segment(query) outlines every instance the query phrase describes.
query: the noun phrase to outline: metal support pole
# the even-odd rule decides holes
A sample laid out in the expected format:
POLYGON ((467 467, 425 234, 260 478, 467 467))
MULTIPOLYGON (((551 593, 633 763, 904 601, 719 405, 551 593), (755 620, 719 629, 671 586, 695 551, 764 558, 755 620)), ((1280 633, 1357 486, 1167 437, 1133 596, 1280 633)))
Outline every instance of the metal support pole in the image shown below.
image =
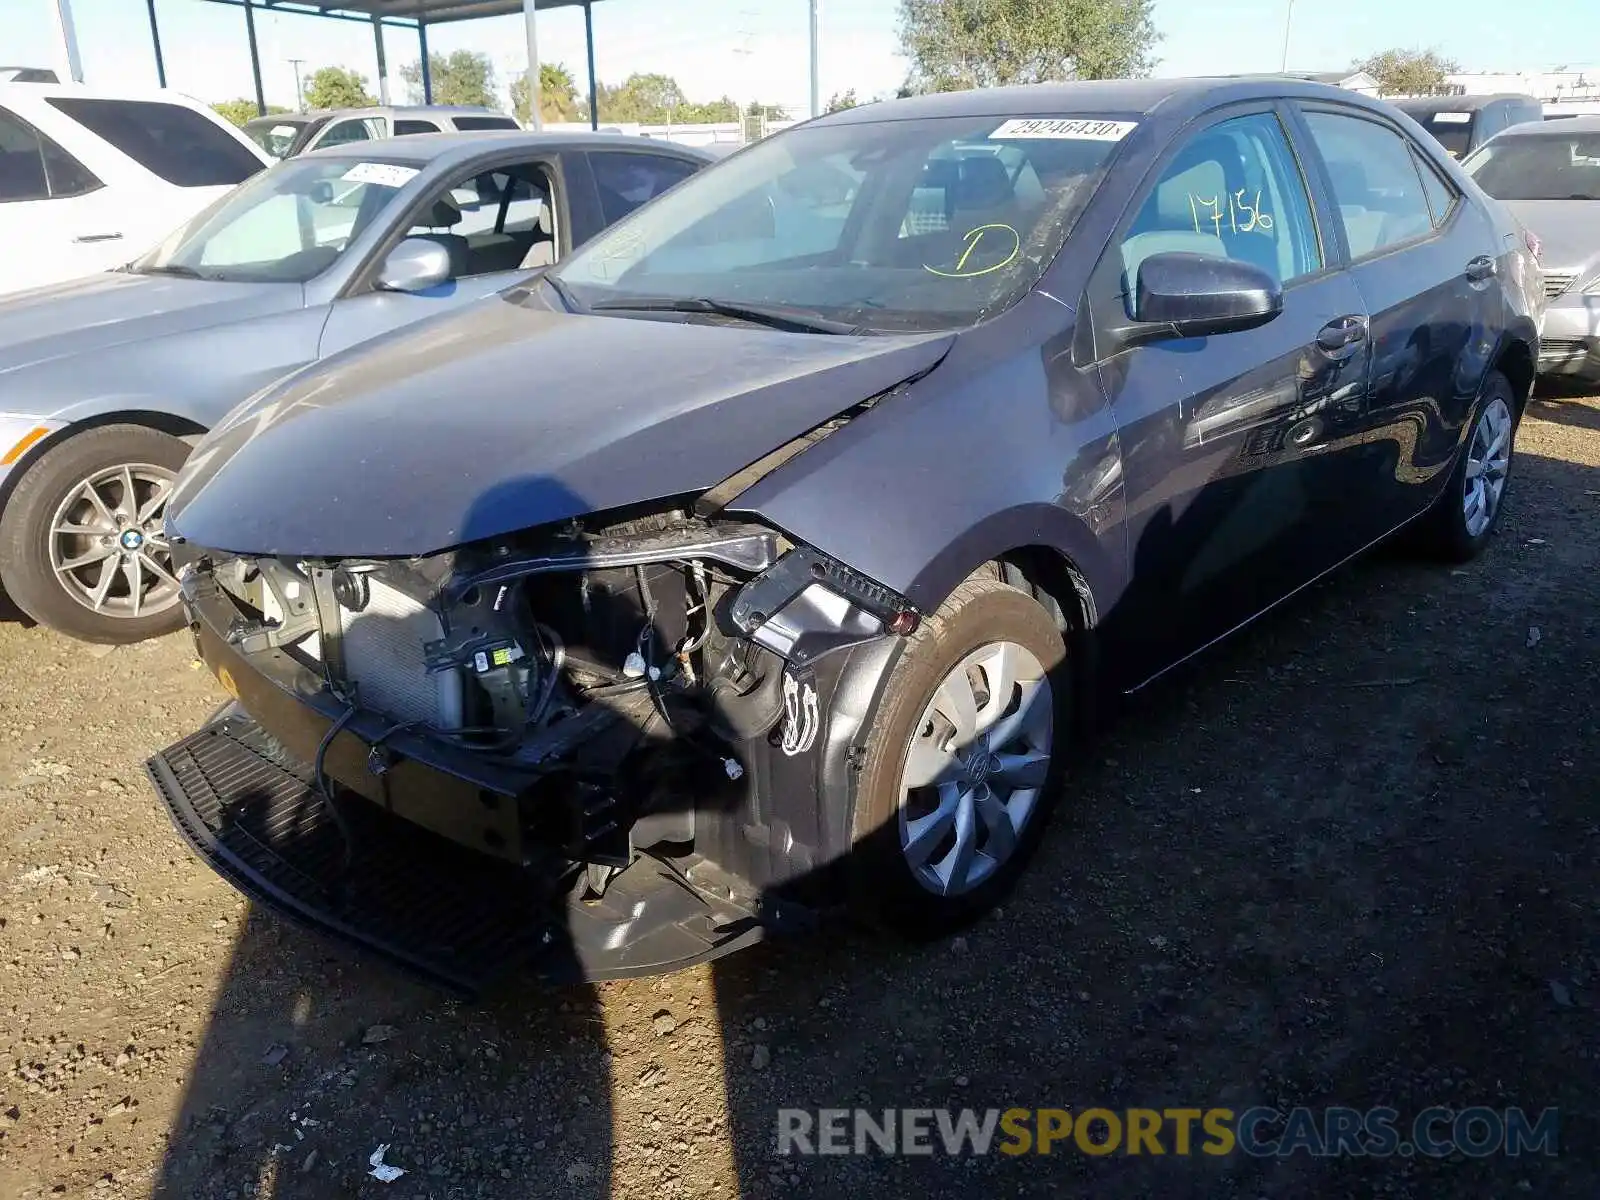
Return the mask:
POLYGON ((540 67, 537 42, 536 17, 536 0, 523 0, 523 6, 528 62, 526 78, 530 105, 530 121, 534 131, 542 131, 543 123, 540 107, 540 67))
POLYGON ((419 20, 418 27, 418 35, 420 55, 420 69, 424 104, 432 104, 432 92, 431 69, 426 29, 426 24, 419 20))
POLYGON ((381 15, 373 14, 372 21, 376 53, 379 94, 380 104, 386 107, 390 104, 390 96, 381 15))
POLYGON ((69 0, 55 0, 54 9, 59 40, 69 79, 82 84, 84 77, 72 14, 69 0))
POLYGON ((815 117, 821 115, 822 105, 820 90, 821 15, 822 0, 810 0, 810 116, 815 117))
POLYGON ((147 0, 148 14, 159 87, 167 87, 155 0, 147 0))
POLYGON ((598 87, 596 75, 594 33, 592 14, 592 5, 589 0, 584 0, 583 7, 584 11, 588 80, 589 105, 591 117, 591 130, 598 130, 598 87))
POLYGON ((258 116, 266 116, 266 109, 256 33, 252 0, 244 0, 243 4, 245 15, 247 35, 258 116))

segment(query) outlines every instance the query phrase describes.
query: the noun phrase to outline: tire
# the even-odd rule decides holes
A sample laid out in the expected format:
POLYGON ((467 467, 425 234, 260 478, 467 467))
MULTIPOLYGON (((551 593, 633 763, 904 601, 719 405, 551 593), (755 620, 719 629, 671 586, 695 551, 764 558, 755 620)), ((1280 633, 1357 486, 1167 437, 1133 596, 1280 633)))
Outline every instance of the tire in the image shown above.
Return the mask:
POLYGON ((1503 513, 1520 413, 1515 393, 1508 379, 1498 372, 1489 372, 1482 387, 1465 444, 1444 491, 1418 523, 1414 543, 1427 556, 1451 563, 1464 563, 1478 556, 1487 546, 1503 513), (1487 427, 1501 420, 1505 439, 1503 459, 1485 469, 1484 454, 1496 435, 1487 427), (1480 522, 1469 516, 1469 502, 1476 485, 1490 507, 1487 519, 1480 522))
POLYGON ((913 938, 935 937, 954 931, 987 912, 1008 892, 1038 846, 1050 811, 1058 797, 1070 740, 1072 700, 1065 642, 1054 618, 1027 592, 990 577, 966 580, 911 638, 892 669, 869 733, 854 796, 850 902, 857 916, 913 938), (964 740, 939 709, 950 710, 942 689, 959 666, 976 656, 976 675, 961 671, 960 680, 977 680, 974 727, 982 736, 964 740), (1008 643, 1033 659, 1011 652, 1019 682, 1038 673, 1045 691, 1018 683, 1002 707, 992 685, 1004 684, 998 646, 1008 643), (925 770, 940 763, 952 783, 905 790, 902 785, 906 769, 925 770), (1012 832, 1007 853, 990 854, 998 802, 1012 832), (966 870, 957 851, 964 821, 975 842, 966 870), (988 753, 991 733, 1018 732, 988 753), (1041 766, 1037 754, 1040 736, 1048 739, 1048 752, 1041 766), (944 755, 940 742, 960 745, 960 754, 944 755), (961 791, 975 797, 963 817, 961 791), (1026 699, 1026 718, 1017 703, 1026 699), (947 876, 940 891, 941 865, 947 876))
POLYGON ((182 625, 183 617, 159 525, 165 502, 157 503, 160 480, 170 482, 190 454, 184 441, 141 425, 100 426, 74 435, 47 450, 22 476, 0 515, 0 581, 15 604, 37 622, 79 639, 104 644, 128 644, 174 631, 182 625), (113 575, 96 610, 92 603, 107 562, 113 575), (134 480, 133 504, 125 502, 124 467, 134 480), (94 532, 51 534, 57 523, 94 532), (54 566, 82 560, 87 565, 59 573, 54 566), (99 509, 81 488, 92 482, 99 509), (133 582, 139 583, 140 604, 132 603, 133 582))

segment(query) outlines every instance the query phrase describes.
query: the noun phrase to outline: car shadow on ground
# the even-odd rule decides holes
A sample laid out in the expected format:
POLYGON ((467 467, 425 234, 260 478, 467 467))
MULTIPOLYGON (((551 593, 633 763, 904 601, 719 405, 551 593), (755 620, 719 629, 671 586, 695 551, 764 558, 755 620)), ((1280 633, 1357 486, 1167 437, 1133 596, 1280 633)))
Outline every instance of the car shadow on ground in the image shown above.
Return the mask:
POLYGON ((17 624, 24 629, 31 629, 36 627, 37 623, 19 608, 4 591, 0 589, 0 622, 17 624))
POLYGON ((666 979, 554 989, 518 980, 475 1005, 448 1000, 367 956, 348 954, 271 917, 253 913, 233 953, 155 1184, 158 1197, 473 1197, 695 1195, 787 1196, 1060 1194, 1184 1197, 1382 1193, 1393 1196, 1596 1193, 1590 1009, 1600 996, 1592 781, 1600 771, 1595 542, 1547 544, 1541 521, 1600 484, 1600 471, 1520 453, 1510 510, 1489 553, 1462 569, 1420 565, 1396 549, 1375 552, 1138 697, 1081 757, 1038 859, 1004 909, 951 942, 913 946, 836 923, 666 979), (1408 1118, 1430 1105, 1563 1108, 1561 1156, 1328 1159, 1187 1153, 1100 1156, 1068 1140, 1049 1155, 778 1156, 780 1108, 1273 1108, 1392 1105, 1408 1118), (368 1155, 381 1143, 406 1175, 387 1185, 369 1176, 368 1155))

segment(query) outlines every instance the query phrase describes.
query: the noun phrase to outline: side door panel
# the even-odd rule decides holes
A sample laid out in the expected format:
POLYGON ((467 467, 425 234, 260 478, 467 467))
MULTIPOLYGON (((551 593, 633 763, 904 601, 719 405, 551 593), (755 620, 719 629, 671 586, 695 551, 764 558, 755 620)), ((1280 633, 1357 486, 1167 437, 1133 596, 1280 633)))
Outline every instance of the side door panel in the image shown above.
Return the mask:
POLYGON ((1474 259, 1496 271, 1499 247, 1493 228, 1480 210, 1452 196, 1453 206, 1435 216, 1419 171, 1430 169, 1414 157, 1423 153, 1395 128, 1352 110, 1306 105, 1303 112, 1307 133, 1317 148, 1339 227, 1351 260, 1350 272, 1370 314, 1373 363, 1365 406, 1365 432, 1379 504, 1350 510, 1371 541, 1424 510, 1443 485, 1503 320, 1500 291, 1492 275, 1471 279, 1474 259))
MULTIPOLYGON (((1366 311, 1354 283, 1338 266, 1335 249, 1317 251, 1311 206, 1276 114, 1267 110, 1237 114, 1181 138, 1183 145, 1152 173, 1156 180, 1115 238, 1090 287, 1096 328, 1103 328, 1107 305, 1118 319, 1128 314, 1123 290, 1132 285, 1119 258, 1140 244, 1205 253, 1208 241, 1231 257, 1276 264, 1282 236, 1309 239, 1298 276, 1286 260, 1273 273, 1288 277, 1281 315, 1254 329, 1202 338, 1166 338, 1107 355, 1099 363, 1100 382, 1118 425, 1123 461, 1132 582, 1104 629, 1130 683, 1140 682, 1276 602, 1358 548, 1343 521, 1352 479, 1345 438, 1358 424, 1368 368, 1367 342, 1358 335, 1335 349, 1324 349, 1330 330, 1361 329, 1366 311), (1283 226, 1262 248, 1232 235, 1221 238, 1214 205, 1183 229, 1186 202, 1239 191, 1232 163, 1212 167, 1228 153, 1216 135, 1249 121, 1252 138, 1278 137, 1287 171, 1270 214, 1283 226), (1164 228, 1144 230, 1152 204, 1164 228)), ((1268 212, 1247 182, 1246 198, 1254 212, 1268 212)))

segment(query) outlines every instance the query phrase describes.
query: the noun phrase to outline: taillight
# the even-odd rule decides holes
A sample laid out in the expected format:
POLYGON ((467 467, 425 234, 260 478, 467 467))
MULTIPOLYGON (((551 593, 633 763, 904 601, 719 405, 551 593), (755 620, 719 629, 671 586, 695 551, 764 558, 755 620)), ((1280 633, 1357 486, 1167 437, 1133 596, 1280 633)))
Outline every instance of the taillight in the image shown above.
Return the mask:
POLYGON ((1536 260, 1541 259, 1542 249, 1542 243, 1535 233, 1525 228, 1523 232, 1525 242, 1530 252, 1536 260))

